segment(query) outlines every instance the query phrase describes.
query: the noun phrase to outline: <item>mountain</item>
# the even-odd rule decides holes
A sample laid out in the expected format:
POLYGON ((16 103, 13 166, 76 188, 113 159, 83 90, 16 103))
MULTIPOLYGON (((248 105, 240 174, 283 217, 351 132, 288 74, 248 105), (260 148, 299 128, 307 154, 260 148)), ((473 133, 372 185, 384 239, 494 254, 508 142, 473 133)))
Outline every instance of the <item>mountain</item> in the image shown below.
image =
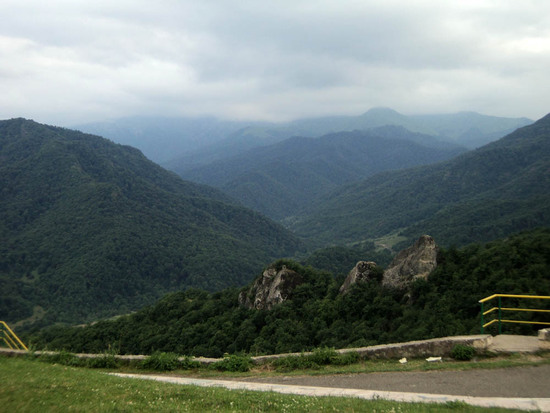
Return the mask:
POLYGON ((25 119, 0 120, 0 251, 0 319, 12 322, 30 317, 43 318, 42 322, 89 320, 94 317, 130 311, 154 301, 164 293, 188 287, 198 287, 210 290, 247 283, 256 271, 274 258, 293 255, 302 245, 293 235, 280 226, 258 214, 238 205, 217 190, 185 181, 148 160, 136 149, 115 144, 105 139, 71 130, 39 124, 25 119))
POLYGON ((441 137, 445 137, 445 140, 458 143, 472 149, 479 147, 496 140, 512 132, 518 128, 533 123, 533 121, 527 118, 507 118, 482 115, 475 112, 461 112, 453 114, 444 114, 422 115, 411 116, 411 119, 418 123, 422 127, 432 130, 434 134, 441 137))
POLYGON ((437 136, 443 141, 447 141, 471 149, 495 140, 520 127, 533 122, 525 118, 504 118, 488 116, 472 112, 463 112, 445 115, 420 115, 406 116, 388 108, 374 108, 359 116, 329 116, 276 123, 272 122, 240 121, 223 120, 212 117, 130 117, 77 125, 71 125, 73 129, 106 137, 117 143, 134 146, 139 149, 150 159, 171 170, 186 170, 243 153, 251 148, 269 145, 295 136, 314 137, 344 131, 365 130, 388 125, 401 126, 414 132, 437 136))
POLYGON ((138 148, 150 159, 158 163, 167 162, 173 158, 189 151, 196 151, 214 144, 225 139, 232 134, 245 127, 249 126, 251 122, 226 121, 210 117, 199 117, 195 118, 183 117, 176 118, 162 117, 129 117, 106 121, 75 125, 74 129, 108 138, 118 143, 132 146, 138 148))
POLYGON ((234 133, 231 138, 237 140, 242 137, 252 138, 257 137, 264 141, 268 139, 281 140, 295 136, 316 137, 332 133, 344 131, 367 130, 389 125, 402 127, 413 132, 436 136, 440 140, 454 143, 472 149, 490 141, 495 140, 518 128, 532 123, 532 120, 525 118, 508 118, 483 115, 475 112, 461 112, 453 114, 418 115, 407 116, 389 108, 374 108, 358 116, 334 116, 306 119, 300 119, 285 123, 248 126, 234 133))
POLYGON ((368 239, 397 234, 413 239, 427 232, 444 245, 456 244, 460 245, 475 241, 486 241, 528 228, 550 225, 550 114, 531 125, 521 128, 497 141, 442 163, 380 174, 337 190, 319 200, 314 208, 295 219, 293 227, 296 233, 326 245, 368 239))
POLYGON ((432 163, 450 158, 466 150, 455 145, 439 141, 433 137, 412 132, 400 127, 387 126, 365 131, 358 131, 334 133, 319 138, 293 137, 269 146, 252 149, 240 155, 218 161, 196 169, 184 171, 176 170, 183 178, 217 187, 240 201, 246 206, 279 220, 294 215, 301 209, 315 203, 318 197, 346 183, 357 181, 381 171, 432 163))
POLYGON ((264 132, 266 127, 258 126, 250 126, 233 133, 221 140, 205 147, 188 151, 179 154, 168 161, 161 163, 165 168, 175 171, 185 171, 200 167, 221 160, 242 154, 251 149, 270 145, 287 138, 276 133, 272 135, 264 132))

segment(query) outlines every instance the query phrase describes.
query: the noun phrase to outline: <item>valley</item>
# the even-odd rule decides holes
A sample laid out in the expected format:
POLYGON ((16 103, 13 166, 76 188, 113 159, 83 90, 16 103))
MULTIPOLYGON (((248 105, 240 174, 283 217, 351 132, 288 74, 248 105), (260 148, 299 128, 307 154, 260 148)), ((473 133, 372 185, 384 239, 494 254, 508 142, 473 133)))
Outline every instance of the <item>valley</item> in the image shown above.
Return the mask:
MULTIPOLYGON (((238 352, 260 354, 311 349, 319 346, 345 347, 469 333, 477 329, 476 295, 489 295, 502 288, 523 293, 547 294, 550 290, 546 276, 550 198, 548 180, 550 121, 548 116, 477 149, 469 150, 455 140, 404 129, 403 122, 362 130, 334 132, 317 137, 292 137, 217 159, 210 164, 181 171, 184 180, 147 159, 140 151, 93 135, 19 119, 0 122, 2 169, 1 193, 2 263, 2 317, 28 332, 37 345, 76 351, 102 351, 112 345, 124 353, 148 353, 159 350, 204 356, 238 352), (402 287, 385 283, 381 277, 399 250, 406 248, 423 234, 430 234, 438 245, 437 266, 429 276, 402 287), (292 269, 298 278, 289 283, 297 287, 284 295, 290 300, 260 310, 243 307, 239 294, 268 268, 282 268, 292 269), (376 262, 376 271, 344 295, 338 292, 345 277, 361 261, 376 262), (130 314, 75 330, 69 326, 122 314, 130 314), (514 264, 503 258, 499 248, 521 250, 514 264), (428 309, 443 307, 443 321, 432 318, 428 309), (475 263, 464 274, 462 260, 475 263), (417 319, 427 320, 425 324, 412 326, 417 319), (162 337, 155 333, 164 322, 162 337), (537 245, 532 252, 524 245, 537 245)), ((383 115, 397 116, 392 111, 374 111, 364 118, 383 115)))

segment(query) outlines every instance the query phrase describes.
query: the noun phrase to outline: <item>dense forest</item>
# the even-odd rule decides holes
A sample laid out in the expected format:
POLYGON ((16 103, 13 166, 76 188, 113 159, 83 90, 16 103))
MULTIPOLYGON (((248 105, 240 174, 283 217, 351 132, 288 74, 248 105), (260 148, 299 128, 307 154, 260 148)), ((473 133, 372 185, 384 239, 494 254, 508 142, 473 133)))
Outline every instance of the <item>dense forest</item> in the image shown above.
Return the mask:
POLYGON ((385 126, 365 131, 341 132, 328 134, 318 138, 293 137, 272 145, 253 149, 237 156, 231 157, 197 168, 177 172, 185 179, 213 186, 232 196, 248 207, 260 212, 273 219, 280 220, 295 215, 297 211, 316 204, 319 196, 325 194, 346 183, 356 182, 380 172, 428 164, 449 159, 467 150, 457 145, 441 141, 432 136, 411 132, 401 127, 385 126))
MULTIPOLYGON (((353 346, 476 331, 477 299, 495 292, 520 292, 548 293, 547 276, 548 232, 544 229, 506 239, 511 233, 550 226, 550 115, 491 144, 440 163, 378 174, 358 183, 351 183, 318 198, 319 204, 283 221, 294 232, 246 207, 217 189, 185 180, 148 160, 139 150, 117 144, 100 137, 20 119, 0 121, 0 317, 22 332, 31 332, 36 345, 99 352, 110 346, 129 353, 163 350, 187 354, 214 355, 237 351, 265 353, 306 349, 319 346, 353 346), (417 282, 406 292, 389 289, 376 281, 358 285, 347 295, 337 293, 346 273, 360 260, 372 260, 385 267, 395 252, 427 232, 441 245, 440 265, 427 282, 417 282), (290 300, 269 311, 251 310, 238 305, 239 287, 251 282, 270 261, 274 267, 285 265, 296 270, 305 283, 294 290, 290 300), (65 327, 123 314, 133 314, 79 329, 65 327), (56 324, 56 328, 39 333, 40 328, 56 324)), ((282 172, 319 173, 313 166, 329 154, 334 156, 344 140, 352 143, 341 150, 360 163, 353 148, 393 146, 398 140, 390 137, 400 133, 425 141, 433 138, 393 127, 380 129, 389 135, 375 138, 364 132, 338 133, 318 139, 323 147, 319 154, 302 152, 304 165, 282 172)), ((336 176, 336 171, 363 171, 392 159, 403 165, 405 159, 390 151, 359 166, 331 164, 324 173, 336 176)), ((294 197, 306 197, 316 186, 306 179, 294 197)), ((273 192, 268 200, 275 209, 283 199, 273 192)), ((401 142, 394 149, 405 152, 417 146, 401 142)), ((339 178, 346 182, 356 179, 344 174, 339 178)), ((305 139, 295 138, 288 141, 301 145, 305 139)))
POLYGON ((26 319, 44 326, 56 322, 81 322, 128 312, 153 303, 168 292, 193 287, 212 291, 249 282, 266 263, 280 257, 291 256, 302 248, 302 242, 283 227, 253 211, 246 209, 216 189, 185 181, 148 160, 136 149, 115 144, 103 138, 66 129, 43 125, 23 119, 0 121, 0 319, 10 322, 26 319))
MULTIPOLYGON (((307 350, 324 346, 342 348, 454 335, 479 333, 479 299, 495 293, 550 295, 550 229, 539 229, 484 244, 472 244, 462 248, 439 248, 437 267, 426 280, 417 280, 406 290, 386 288, 375 277, 372 281, 355 284, 347 294, 338 293, 344 274, 335 274, 287 260, 274 262, 273 266, 279 268, 285 265, 299 273, 305 282, 294 289, 290 299, 269 310, 248 309, 238 304, 239 289, 227 289, 214 293, 191 289, 167 295, 155 305, 147 307, 133 314, 80 327, 53 327, 34 334, 29 340, 36 348, 63 349, 76 352, 101 352, 109 349, 128 354, 148 354, 158 350, 188 355, 219 357, 226 353, 267 354, 307 350)), ((537 326, 505 325, 506 332, 533 332, 537 326)), ((539 316, 528 313, 513 314, 515 319, 532 320, 539 316)), ((536 308, 549 308, 548 299, 528 304, 536 308)), ((513 299, 508 299, 506 306, 519 304, 513 299)))
POLYGON ((341 188, 321 198, 314 208, 304 212, 293 220, 290 226, 296 233, 321 245, 325 243, 343 243, 375 238, 397 233, 409 240, 417 238, 424 233, 429 233, 443 245, 463 245, 473 242, 485 242, 527 229, 550 225, 550 114, 532 124, 519 129, 499 140, 473 151, 468 152, 448 161, 426 166, 384 173, 341 188))

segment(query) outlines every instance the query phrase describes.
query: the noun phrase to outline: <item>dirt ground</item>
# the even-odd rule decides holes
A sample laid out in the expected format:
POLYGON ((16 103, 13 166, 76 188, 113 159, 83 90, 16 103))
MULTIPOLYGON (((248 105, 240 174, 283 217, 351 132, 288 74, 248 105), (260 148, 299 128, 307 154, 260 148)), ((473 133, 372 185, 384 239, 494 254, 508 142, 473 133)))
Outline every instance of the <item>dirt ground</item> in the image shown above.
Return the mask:
POLYGON ((304 376, 257 378, 250 377, 234 380, 252 382, 355 389, 456 395, 486 397, 513 397, 550 398, 550 365, 540 365, 540 366, 518 367, 485 370, 479 369, 464 371, 391 372, 319 376, 304 376))

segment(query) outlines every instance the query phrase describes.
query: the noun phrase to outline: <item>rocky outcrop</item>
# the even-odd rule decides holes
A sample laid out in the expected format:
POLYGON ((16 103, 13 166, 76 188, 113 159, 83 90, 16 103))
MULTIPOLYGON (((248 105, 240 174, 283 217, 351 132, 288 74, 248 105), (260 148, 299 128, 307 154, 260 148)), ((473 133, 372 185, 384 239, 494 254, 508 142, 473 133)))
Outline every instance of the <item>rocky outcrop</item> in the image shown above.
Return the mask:
POLYGON ((407 287, 416 279, 426 279, 431 272, 437 267, 437 252, 438 248, 433 238, 428 235, 423 235, 416 241, 414 245, 398 253, 398 254, 384 272, 382 281, 383 285, 394 288, 403 289, 407 287))
POLYGON ((254 283, 251 288, 240 293, 239 298, 239 303, 247 308, 262 309, 270 309, 275 305, 287 300, 295 287, 302 283, 303 279, 301 275, 283 265, 281 269, 277 270, 276 268, 271 267, 265 270, 262 275, 254 283))
POLYGON ((364 282, 368 281, 373 278, 373 274, 374 270, 377 266, 376 262, 370 261, 359 261, 353 269, 349 273, 344 282, 340 288, 339 292, 342 294, 346 294, 348 292, 352 285, 358 282, 364 282))

